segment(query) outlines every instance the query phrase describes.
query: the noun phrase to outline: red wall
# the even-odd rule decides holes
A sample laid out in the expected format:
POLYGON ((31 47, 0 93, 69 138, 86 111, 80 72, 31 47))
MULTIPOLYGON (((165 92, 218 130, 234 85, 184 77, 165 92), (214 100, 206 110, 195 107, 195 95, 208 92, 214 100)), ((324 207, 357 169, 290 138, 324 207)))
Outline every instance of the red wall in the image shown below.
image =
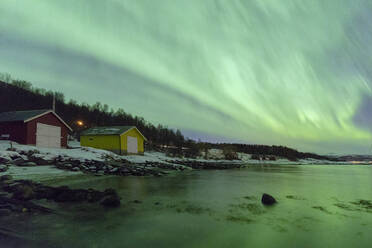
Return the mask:
POLYGON ((26 124, 22 122, 3 122, 5 123, 0 123, 0 137, 2 133, 3 134, 8 134, 10 135, 9 140, 11 140, 21 144, 26 144, 27 140, 26 141, 27 133, 26 135, 27 130, 26 128, 26 124))
POLYGON ((54 114, 50 113, 49 113, 26 123, 27 125, 27 144, 31 144, 35 145, 36 143, 36 129, 37 123, 39 123, 56 126, 60 126, 61 128, 61 138, 62 136, 61 145, 63 147, 67 147, 67 141, 68 129, 54 114))

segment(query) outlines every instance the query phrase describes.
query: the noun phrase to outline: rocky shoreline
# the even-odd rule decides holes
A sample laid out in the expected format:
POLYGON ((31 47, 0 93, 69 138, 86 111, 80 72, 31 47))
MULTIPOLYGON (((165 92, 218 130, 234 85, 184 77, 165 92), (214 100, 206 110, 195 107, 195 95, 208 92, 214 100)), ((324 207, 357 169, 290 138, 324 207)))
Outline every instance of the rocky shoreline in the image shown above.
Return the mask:
POLYGON ((170 161, 173 163, 185 166, 193 169, 210 170, 220 170, 233 169, 244 168, 246 165, 242 163, 236 163, 229 162, 231 163, 221 162, 212 162, 192 161, 188 160, 184 161, 176 160, 174 161, 170 161))
POLYGON ((55 187, 43 185, 43 184, 27 180, 15 180, 9 175, 0 176, 0 216, 9 215, 13 213, 53 213, 53 210, 42 206, 35 202, 43 199, 60 203, 64 202, 77 203, 87 202, 92 204, 97 203, 105 207, 116 207, 120 206, 120 199, 116 191, 112 189, 107 189, 104 191, 99 191, 92 189, 72 189, 66 186, 55 187))
POLYGON ((46 159, 39 155, 38 150, 31 150, 27 151, 18 151, 8 158, 0 157, 0 172, 5 172, 10 166, 31 167, 35 166, 52 165, 59 169, 70 171, 80 172, 97 175, 97 176, 106 175, 133 176, 162 176, 169 173, 169 171, 180 171, 196 169, 228 169, 241 168, 245 166, 243 163, 237 163, 217 162, 215 161, 211 162, 187 160, 172 160, 161 162, 146 161, 142 163, 133 163, 123 158, 115 158, 107 156, 103 161, 93 160, 83 160, 62 156, 57 156, 52 159, 46 159))
POLYGON ((98 203, 105 207, 116 207, 120 205, 120 199, 114 189, 108 189, 103 192, 91 189, 72 189, 66 186, 56 187, 47 186, 40 183, 28 180, 14 180, 11 175, 6 175, 6 171, 12 166, 21 167, 31 167, 52 165, 61 170, 80 172, 97 176, 111 175, 124 176, 162 176, 167 174, 171 171, 182 171, 196 169, 230 169, 243 167, 243 164, 231 163, 223 163, 209 162, 172 160, 161 162, 147 161, 140 163, 133 163, 123 158, 107 156, 101 160, 96 160, 78 159, 66 156, 59 155, 52 158, 46 154, 42 154, 37 150, 29 150, 27 151, 12 149, 7 150, 11 155, 7 157, 0 156, 0 172, 5 172, 5 175, 0 176, 0 216, 4 216, 19 213, 53 213, 53 210, 42 206, 36 202, 43 199, 59 203, 63 202, 80 203, 84 202, 93 203, 98 203))

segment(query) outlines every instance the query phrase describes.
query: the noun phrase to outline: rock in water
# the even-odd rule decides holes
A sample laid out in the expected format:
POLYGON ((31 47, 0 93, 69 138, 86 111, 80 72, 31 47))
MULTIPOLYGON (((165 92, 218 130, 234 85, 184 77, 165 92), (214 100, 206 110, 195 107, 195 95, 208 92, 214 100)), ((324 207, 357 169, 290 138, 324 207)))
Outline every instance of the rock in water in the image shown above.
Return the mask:
POLYGON ((270 206, 276 203, 277 203, 277 202, 274 197, 268 194, 265 194, 265 192, 262 196, 261 203, 262 201, 262 204, 270 206))
POLYGON ((115 195, 109 195, 103 198, 100 204, 106 207, 116 207, 120 206, 120 199, 117 195, 113 194, 115 195))
POLYGON ((35 196, 35 194, 33 190, 33 187, 29 185, 20 185, 20 186, 16 188, 15 192, 13 193, 13 197, 14 199, 23 200, 30 200, 34 198, 35 196))
POLYGON ((8 181, 13 179, 14 178, 10 175, 2 175, 4 176, 0 176, 0 181, 8 181))
POLYGON ((38 165, 34 162, 32 162, 28 161, 30 162, 25 162, 17 165, 22 166, 29 167, 33 166, 37 166, 38 165))
POLYGON ((24 159, 23 159, 20 157, 13 159, 11 163, 17 165, 19 165, 25 162, 24 159))

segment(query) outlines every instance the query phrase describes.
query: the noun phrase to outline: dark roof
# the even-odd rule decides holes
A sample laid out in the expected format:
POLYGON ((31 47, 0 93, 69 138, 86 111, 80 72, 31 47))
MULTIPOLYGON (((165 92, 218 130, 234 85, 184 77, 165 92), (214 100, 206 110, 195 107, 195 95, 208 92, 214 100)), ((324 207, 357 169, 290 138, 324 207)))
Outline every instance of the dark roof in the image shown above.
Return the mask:
POLYGON ((20 111, 4 112, 0 113, 0 122, 8 122, 21 121, 25 121, 36 116, 44 114, 46 112, 50 111, 52 110, 44 109, 42 110, 36 110, 20 111))
POLYGON ((95 135, 120 135, 135 127, 136 126, 103 126, 101 127, 95 127, 85 130, 81 133, 82 136, 95 135))

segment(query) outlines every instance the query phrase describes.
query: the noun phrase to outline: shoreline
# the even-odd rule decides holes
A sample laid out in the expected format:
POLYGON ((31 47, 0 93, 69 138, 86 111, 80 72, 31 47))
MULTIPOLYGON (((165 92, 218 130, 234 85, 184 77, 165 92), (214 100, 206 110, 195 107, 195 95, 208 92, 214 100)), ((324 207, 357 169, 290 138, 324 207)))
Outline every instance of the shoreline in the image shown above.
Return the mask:
POLYGON ((35 168, 33 173, 44 175, 52 174, 56 177, 70 175, 74 175, 78 173, 100 176, 107 175, 130 176, 163 176, 173 171, 198 170, 214 170, 237 169, 252 166, 304 165, 369 165, 372 163, 366 162, 353 163, 344 161, 340 162, 324 160, 308 159, 304 159, 296 161, 290 161, 287 159, 275 157, 275 160, 256 160, 252 159, 250 154, 239 153, 239 160, 229 160, 218 158, 207 159, 199 158, 190 158, 168 157, 165 153, 157 152, 145 152, 144 155, 135 155, 121 156, 108 151, 91 148, 81 147, 76 147, 72 149, 63 149, 39 148, 32 146, 15 144, 9 149, 9 143, 0 142, 0 175, 4 175, 11 174, 16 176, 29 173, 27 168, 35 168))

